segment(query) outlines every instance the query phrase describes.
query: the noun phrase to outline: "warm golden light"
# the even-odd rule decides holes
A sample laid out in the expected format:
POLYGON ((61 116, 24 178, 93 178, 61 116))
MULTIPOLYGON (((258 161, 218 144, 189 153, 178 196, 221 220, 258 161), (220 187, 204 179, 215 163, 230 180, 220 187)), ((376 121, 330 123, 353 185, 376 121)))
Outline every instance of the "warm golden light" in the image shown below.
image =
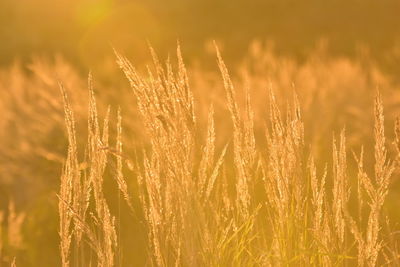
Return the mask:
POLYGON ((334 0, 316 1, 280 0, 229 1, 139 0, 0 0, 0 266, 82 267, 93 266, 400 266, 399 238, 400 172, 400 85, 399 81, 400 37, 399 2, 395 0, 334 0))

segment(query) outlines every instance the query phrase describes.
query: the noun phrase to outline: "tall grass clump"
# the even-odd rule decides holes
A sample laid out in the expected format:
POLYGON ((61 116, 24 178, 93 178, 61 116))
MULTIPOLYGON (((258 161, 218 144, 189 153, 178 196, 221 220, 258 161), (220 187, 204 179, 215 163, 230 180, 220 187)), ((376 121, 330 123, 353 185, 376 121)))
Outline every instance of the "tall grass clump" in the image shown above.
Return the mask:
POLYGON ((107 149, 109 145, 108 127, 109 119, 109 110, 101 128, 99 122, 91 75, 89 75, 89 92, 88 145, 85 150, 85 156, 83 161, 79 163, 77 145, 76 141, 75 120, 62 84, 60 86, 64 101, 65 115, 69 142, 68 153, 61 178, 61 184, 59 196, 60 234, 61 261, 63 266, 70 266, 71 256, 75 261, 75 265, 96 262, 98 266, 114 266, 117 241, 115 226, 115 217, 111 214, 103 192, 104 174, 107 163, 107 149), (86 256, 88 246, 91 253, 86 256), (86 262, 84 258, 88 257, 86 262))
MULTIPOLYGON (((133 213, 132 224, 139 222, 146 236, 145 241, 134 240, 146 248, 145 264, 155 266, 374 266, 398 262, 397 242, 392 232, 384 233, 383 225, 393 225, 386 219, 384 205, 392 178, 396 173, 398 157, 393 158, 385 133, 382 96, 377 92, 374 104, 374 167, 364 168, 364 149, 350 157, 347 142, 347 128, 327 137, 331 146, 325 156, 317 152, 307 137, 307 129, 302 112, 303 95, 294 88, 285 109, 271 84, 264 90, 266 110, 263 119, 256 117, 250 76, 244 88, 244 101, 240 100, 238 87, 217 49, 217 62, 222 80, 226 105, 224 120, 230 120, 230 138, 218 141, 221 121, 216 120, 215 104, 208 106, 206 115, 198 111, 196 97, 191 85, 190 72, 185 65, 178 45, 176 63, 169 59, 163 64, 151 48, 153 63, 143 71, 134 67, 126 57, 115 51, 117 62, 129 82, 143 126, 142 133, 146 138, 140 148, 122 145, 134 137, 124 134, 121 108, 118 109, 114 131, 108 129, 112 118, 109 107, 101 127, 93 86, 93 79, 89 74, 88 136, 86 148, 78 148, 76 122, 64 85, 60 85, 63 99, 68 140, 68 151, 63 167, 59 195, 59 229, 62 266, 85 266, 89 264, 101 266, 123 265, 124 261, 120 253, 122 225, 115 223, 120 220, 121 212, 133 213), (110 207, 111 197, 105 193, 104 184, 108 176, 113 176, 119 193, 126 202, 126 209, 115 215, 110 207), (115 147, 109 144, 110 132, 116 133, 115 147), (264 125, 257 125, 261 120, 264 125)), ((399 149, 399 126, 396 126, 397 139, 395 148, 399 149)))

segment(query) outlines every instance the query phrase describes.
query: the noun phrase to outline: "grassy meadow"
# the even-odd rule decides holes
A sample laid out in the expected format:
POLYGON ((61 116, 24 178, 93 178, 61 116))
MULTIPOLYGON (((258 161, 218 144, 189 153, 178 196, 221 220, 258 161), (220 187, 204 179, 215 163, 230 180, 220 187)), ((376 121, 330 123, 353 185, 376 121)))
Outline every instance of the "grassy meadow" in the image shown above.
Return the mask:
POLYGON ((181 267, 280 266, 400 266, 400 0, 251 0, 209 0, 195 1, 173 0, 0 0, 0 267, 84 267, 177 266, 181 267))
POLYGON ((276 55, 264 42, 253 42, 246 55, 238 64, 226 65, 217 44, 214 48, 214 69, 186 65, 179 44, 175 53, 163 58, 149 47, 149 64, 136 66, 119 51, 115 51, 115 62, 109 73, 112 77, 97 77, 91 72, 83 74, 61 58, 46 60, 37 58, 26 64, 18 63, 2 69, 0 74, 1 146, 1 264, 6 266, 176 266, 395 266, 399 264, 399 186, 400 128, 398 83, 366 59, 331 58, 318 49, 303 63, 276 55))

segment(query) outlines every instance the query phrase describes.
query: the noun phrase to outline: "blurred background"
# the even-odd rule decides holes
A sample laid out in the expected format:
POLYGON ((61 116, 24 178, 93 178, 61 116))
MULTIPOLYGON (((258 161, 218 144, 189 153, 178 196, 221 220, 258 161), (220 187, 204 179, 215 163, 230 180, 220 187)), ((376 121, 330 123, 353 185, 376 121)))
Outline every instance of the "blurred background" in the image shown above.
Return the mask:
POLYGON ((7 64, 16 59, 25 60, 33 54, 44 56, 60 54, 80 67, 93 67, 105 62, 112 56, 112 47, 122 50, 139 62, 144 59, 144 50, 149 42, 160 52, 174 50, 178 37, 181 42, 188 61, 204 56, 200 51, 207 49, 207 42, 215 39, 223 45, 226 59, 234 60, 246 53, 249 42, 255 39, 269 40, 275 44, 276 52, 293 57, 300 61, 305 59, 318 43, 325 42, 330 55, 351 57, 368 54, 386 71, 396 74, 400 68, 398 62, 400 58, 400 1, 394 0, 327 0, 323 1, 313 0, 302 1, 292 0, 253 0, 249 1, 237 0, 209 0, 195 1, 173 0, 167 1, 148 0, 0 0, 0 64, 7 64))

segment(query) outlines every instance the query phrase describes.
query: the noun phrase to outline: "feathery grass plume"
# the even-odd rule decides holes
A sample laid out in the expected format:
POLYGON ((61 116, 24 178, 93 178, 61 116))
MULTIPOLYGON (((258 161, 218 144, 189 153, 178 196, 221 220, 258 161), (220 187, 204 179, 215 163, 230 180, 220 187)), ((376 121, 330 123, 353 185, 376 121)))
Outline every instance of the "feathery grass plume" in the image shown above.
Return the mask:
POLYGON ((380 233, 381 231, 382 209, 387 195, 391 177, 395 168, 394 162, 387 158, 387 154, 386 141, 384 129, 384 122, 383 105, 380 93, 378 90, 375 100, 374 108, 375 120, 374 130, 375 144, 374 150, 375 154, 374 179, 370 178, 363 168, 363 150, 359 159, 357 159, 358 163, 358 178, 360 179, 361 187, 368 197, 366 201, 369 207, 368 213, 369 213, 366 224, 366 227, 363 231, 351 218, 351 230, 358 244, 358 262, 359 266, 376 266, 379 256, 383 246, 383 239, 380 233))
POLYGON ((215 165, 211 172, 209 177, 208 182, 205 193, 205 200, 209 200, 212 191, 215 186, 216 180, 220 172, 221 167, 224 162, 224 160, 228 146, 229 145, 225 145, 225 146, 220 154, 219 158, 218 159, 215 163, 214 165, 215 165))
POLYGON ((151 155, 145 156, 139 180, 142 187, 142 199, 146 218, 149 225, 149 235, 150 247, 153 257, 153 263, 162 266, 173 264, 195 264, 198 260, 194 251, 198 249, 198 222, 196 217, 202 215, 195 212, 199 212, 196 182, 194 173, 195 133, 195 120, 193 98, 189 86, 186 71, 178 48, 178 73, 174 74, 171 62, 167 61, 165 70, 161 65, 154 51, 150 48, 153 57, 155 73, 148 67, 148 79, 142 78, 125 58, 116 53, 120 65, 130 82, 151 143, 151 155))
POLYGON ((394 170, 394 165, 392 161, 387 159, 387 154, 386 141, 384 129, 384 122, 383 105, 379 90, 376 97, 374 109, 375 115, 375 184, 373 192, 367 192, 370 198, 370 214, 368 220, 367 232, 366 233, 367 261, 370 266, 375 265, 382 245, 382 241, 379 236, 380 230, 381 211, 386 197, 388 193, 388 189, 391 177, 394 170))
POLYGON ((103 178, 107 161, 108 131, 109 111, 107 113, 101 133, 98 118, 95 96, 94 96, 92 76, 89 74, 88 84, 89 90, 88 145, 86 159, 86 168, 82 168, 78 162, 78 158, 74 117, 65 91, 62 85, 60 85, 63 97, 69 147, 64 169, 61 178, 61 186, 59 196, 60 229, 61 245, 61 257, 63 266, 69 266, 70 260, 72 236, 74 235, 75 257, 79 263, 85 265, 84 258, 85 249, 82 245, 81 241, 84 236, 88 240, 89 245, 96 254, 98 266, 114 266, 114 253, 116 246, 117 238, 116 238, 114 218, 110 213, 103 191, 103 178), (87 212, 90 208, 90 199, 92 194, 95 202, 93 204, 94 211, 91 216, 94 228, 88 223, 87 212))
POLYGON ((348 185, 347 176, 347 166, 345 136, 345 129, 343 129, 340 134, 339 144, 337 145, 335 137, 333 140, 333 188, 332 211, 337 242, 333 243, 338 245, 337 250, 340 253, 346 251, 345 244, 345 234, 346 228, 345 215, 350 195, 350 190, 348 185))
POLYGON ((122 171, 123 165, 123 153, 122 132, 122 121, 121 108, 118 108, 117 121, 117 134, 116 147, 115 149, 116 153, 114 153, 116 157, 117 161, 117 168, 116 179, 118 186, 118 187, 131 210, 133 212, 134 210, 131 199, 128 192, 128 187, 126 182, 122 171))
POLYGON ((63 267, 68 267, 70 263, 70 251, 72 235, 72 224, 73 216, 70 209, 73 205, 73 185, 75 177, 79 176, 78 168, 77 151, 75 127, 75 122, 73 112, 70 107, 66 93, 66 92, 61 82, 59 85, 62 95, 64 104, 65 120, 67 130, 68 142, 68 150, 66 159, 61 177, 61 181, 59 195, 59 202, 58 209, 59 207, 60 224, 59 228, 61 257, 61 262, 63 267))
MULTIPOLYGON (((74 249, 75 257, 78 261, 84 259, 84 249, 81 242, 83 234, 88 232, 86 223, 85 221, 90 202, 90 197, 92 189, 91 182, 86 172, 88 158, 83 163, 79 163, 78 156, 78 152, 76 134, 76 123, 73 112, 71 108, 69 100, 63 85, 60 82, 59 86, 62 94, 64 106, 65 120, 68 142, 68 150, 67 157, 64 164, 64 169, 61 178, 61 183, 59 199, 60 229, 64 229, 61 238, 62 262, 63 266, 69 266, 69 259, 72 234, 74 237, 74 249)), ((89 75, 89 85, 91 82, 89 75)))
POLYGON ((311 200, 313 213, 312 220, 312 237, 315 241, 314 244, 315 248, 313 248, 316 252, 316 258, 312 260, 312 263, 316 265, 328 266, 332 266, 332 260, 329 256, 331 249, 331 234, 330 236, 331 229, 327 221, 328 216, 325 209, 327 205, 326 193, 325 190, 327 173, 327 169, 326 165, 322 175, 320 179, 318 179, 317 174, 314 158, 311 155, 308 162, 308 168, 310 177, 311 195, 312 193, 311 200))
POLYGON ((268 217, 271 229, 272 239, 271 249, 273 254, 270 259, 271 265, 283 265, 288 264, 297 258, 305 261, 303 252, 308 246, 307 236, 306 232, 307 226, 307 211, 306 206, 307 200, 305 174, 303 171, 304 145, 304 139, 303 126, 296 94, 294 98, 293 108, 287 110, 286 121, 283 121, 272 89, 270 89, 270 121, 271 129, 266 129, 267 147, 266 170, 264 175, 265 189, 267 194, 268 212, 268 217))
POLYGON ((249 82, 245 82, 245 101, 244 116, 242 117, 236 97, 236 92, 228 70, 223 60, 220 51, 214 42, 217 58, 217 62, 223 82, 228 108, 230 113, 233 126, 233 164, 235 172, 233 181, 235 185, 236 193, 236 197, 232 212, 235 219, 231 221, 233 229, 230 239, 232 242, 229 246, 229 250, 225 252, 229 255, 224 257, 230 259, 233 257, 233 263, 239 265, 245 265, 260 264, 261 260, 259 254, 252 251, 255 242, 258 238, 258 234, 255 229, 255 222, 258 215, 260 206, 254 205, 251 195, 253 192, 257 178, 258 164, 258 153, 256 149, 256 144, 254 132, 254 114, 251 105, 249 82), (230 252, 234 256, 229 256, 230 252), (242 230, 244 226, 245 231, 242 230))
POLYGON ((214 109, 212 105, 211 106, 208 113, 208 124, 207 122, 208 127, 207 132, 206 143, 202 150, 201 160, 199 164, 199 171, 198 175, 199 179, 199 184, 202 192, 206 192, 206 187, 207 179, 208 175, 213 164, 215 153, 215 143, 216 135, 215 131, 214 114, 214 109))
POLYGON ((107 149, 109 140, 108 129, 110 109, 109 108, 103 123, 102 134, 100 131, 97 108, 94 92, 92 76, 89 73, 89 97, 88 142, 89 174, 89 178, 93 192, 95 211, 95 218, 97 219, 98 233, 97 233, 100 251, 96 251, 98 264, 100 266, 114 266, 114 255, 117 244, 117 239, 115 229, 115 219, 111 214, 106 201, 103 190, 103 179, 105 170, 107 163, 107 149))
POLYGON ((227 68, 222 58, 217 46, 215 46, 217 53, 218 65, 222 76, 227 99, 228 106, 233 124, 233 130, 234 167, 235 166, 237 180, 236 183, 237 204, 239 209, 239 213, 245 218, 250 215, 249 212, 251 210, 250 203, 249 183, 253 175, 252 170, 254 166, 256 159, 255 141, 253 123, 254 114, 250 106, 250 96, 248 90, 246 93, 246 115, 245 120, 241 118, 239 109, 236 100, 236 93, 227 68))

